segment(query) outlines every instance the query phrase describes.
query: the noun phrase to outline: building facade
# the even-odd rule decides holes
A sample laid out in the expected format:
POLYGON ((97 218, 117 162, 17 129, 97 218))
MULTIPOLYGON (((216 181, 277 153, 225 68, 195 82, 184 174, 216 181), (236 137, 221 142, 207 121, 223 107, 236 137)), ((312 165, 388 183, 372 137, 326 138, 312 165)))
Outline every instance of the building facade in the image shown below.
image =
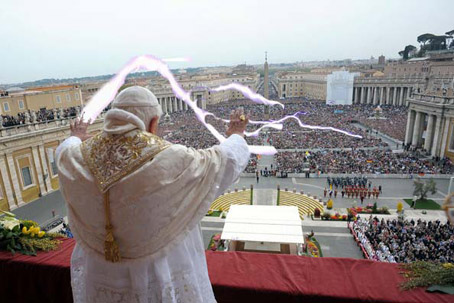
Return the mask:
POLYGON ((23 90, 25 91, 11 93, 7 95, 0 96, 0 114, 12 116, 28 111, 39 111, 43 109, 55 109, 75 107, 83 105, 81 89, 80 89, 79 85, 66 85, 68 86, 48 87, 35 88, 28 90, 23 90))
MULTIPOLYGON (((45 195, 59 189, 58 173, 55 161, 55 151, 57 147, 62 141, 68 137, 70 133, 68 120, 57 120, 44 124, 40 123, 16 126, 11 128, 0 130, 0 143, 2 146, 0 153, 0 210, 12 210, 45 195)), ((89 132, 94 133, 102 129, 102 117, 89 126, 89 132)))
MULTIPOLYGON (((403 62, 401 61, 390 62, 384 66, 383 72, 375 70, 360 70, 360 76, 355 77, 352 100, 353 104, 363 104, 408 106, 408 100, 413 93, 425 93, 433 95, 442 95, 454 89, 454 50, 446 50, 448 51, 428 52, 427 57, 421 58, 414 58, 403 62)), ((319 100, 326 100, 326 75, 335 70, 319 69, 309 72, 281 72, 276 74, 276 80, 278 88, 278 94, 280 98, 303 97, 319 100)), ((353 72, 359 71, 354 68, 346 68, 353 72)))
POLYGON ((292 72, 278 72, 275 76, 276 85, 277 85, 278 96, 280 99, 302 97, 318 100, 326 100, 327 80, 327 74, 323 73, 292 72))
POLYGON ((454 161, 454 96, 441 96, 425 94, 415 94, 408 99, 409 107, 405 140, 405 144, 409 144, 416 148, 423 149, 432 156, 441 158, 448 157, 454 161))
MULTIPOLYGON (((235 90, 213 91, 214 88, 233 83, 237 83, 247 87, 256 93, 260 82, 260 76, 257 72, 253 71, 238 69, 234 69, 233 72, 212 74, 207 73, 177 75, 176 78, 182 88, 191 93, 191 99, 195 101, 200 108, 206 108, 206 104, 216 104, 221 102, 245 99, 244 95, 240 92, 235 90)), ((147 86, 156 96, 163 109, 163 113, 171 113, 177 111, 187 110, 188 106, 181 100, 175 96, 167 80, 159 76, 152 78, 147 86)))

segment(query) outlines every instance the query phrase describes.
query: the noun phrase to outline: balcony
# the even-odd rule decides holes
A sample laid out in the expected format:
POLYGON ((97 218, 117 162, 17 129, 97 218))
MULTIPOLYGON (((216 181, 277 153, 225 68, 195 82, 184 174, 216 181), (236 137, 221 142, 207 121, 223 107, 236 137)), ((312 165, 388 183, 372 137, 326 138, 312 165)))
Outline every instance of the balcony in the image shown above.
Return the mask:
POLYGON ((454 105, 454 96, 444 96, 427 94, 423 94, 413 93, 411 99, 410 97, 410 101, 416 101, 429 103, 443 105, 454 105))
MULTIPOLYGON (((317 258, 259 253, 237 252, 210 252, 206 253, 209 274, 216 298, 219 303, 264 302, 384 302, 454 302, 454 295, 446 295, 426 292, 421 288, 403 292, 399 287, 403 279, 399 267, 395 264, 345 258, 317 258)), ((58 251, 40 254, 36 257, 17 255, 13 257, 10 253, 0 252, 0 290, 2 302, 73 302, 70 283, 70 259, 75 242, 71 239, 65 239, 58 251)))

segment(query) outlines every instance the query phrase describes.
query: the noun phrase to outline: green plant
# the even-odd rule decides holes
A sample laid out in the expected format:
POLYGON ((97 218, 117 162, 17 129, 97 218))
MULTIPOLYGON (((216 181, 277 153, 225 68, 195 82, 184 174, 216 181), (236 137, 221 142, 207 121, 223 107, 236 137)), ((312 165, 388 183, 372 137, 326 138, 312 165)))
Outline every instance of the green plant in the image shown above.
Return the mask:
POLYGON ((372 213, 377 213, 377 202, 374 202, 372 210, 372 213))
POLYGON ((37 227, 40 225, 36 222, 31 220, 21 220, 20 223, 28 229, 31 227, 37 227))
POLYGON ((454 264, 450 263, 435 263, 419 261, 407 264, 400 265, 404 271, 402 273, 407 280, 402 283, 401 287, 406 290, 411 289, 418 287, 423 287, 433 285, 450 285, 454 284, 454 264))
POLYGON ((331 217, 331 213, 327 211, 325 211, 324 213, 323 211, 322 218, 323 219, 327 220, 331 217))
POLYGON ((20 226, 16 226, 11 230, 4 228, 4 227, 1 223, 0 226, 0 250, 5 250, 9 251, 14 254, 17 251, 26 254, 34 254, 34 252, 30 253, 27 252, 23 247, 19 241, 20 235, 21 234, 20 230, 20 226))
POLYGON ((418 200, 426 200, 428 192, 432 193, 430 194, 435 194, 437 191, 436 183, 435 182, 432 178, 425 182, 423 182, 419 177, 418 179, 414 181, 414 190, 413 195, 418 196, 419 196, 418 200))

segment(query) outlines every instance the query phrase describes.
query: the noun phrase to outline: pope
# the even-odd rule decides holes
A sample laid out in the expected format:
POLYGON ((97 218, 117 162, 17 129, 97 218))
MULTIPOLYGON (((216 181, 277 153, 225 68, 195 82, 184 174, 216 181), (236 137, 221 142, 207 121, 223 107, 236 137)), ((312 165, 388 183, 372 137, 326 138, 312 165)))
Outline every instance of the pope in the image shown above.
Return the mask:
POLYGON ((176 144, 172 144, 157 136, 158 124, 162 110, 154 94, 144 87, 132 86, 120 92, 112 104, 112 109, 107 112, 102 131, 92 137, 87 130, 89 124, 80 119, 71 124, 71 136, 56 149, 56 158, 61 188, 68 210, 68 219, 76 244, 71 260, 71 274, 74 302, 216 302, 209 279, 199 223, 214 200, 233 184, 247 165, 250 153, 243 135, 249 120, 241 108, 231 113, 229 126, 226 132, 228 138, 220 144, 204 150, 197 150, 176 144))

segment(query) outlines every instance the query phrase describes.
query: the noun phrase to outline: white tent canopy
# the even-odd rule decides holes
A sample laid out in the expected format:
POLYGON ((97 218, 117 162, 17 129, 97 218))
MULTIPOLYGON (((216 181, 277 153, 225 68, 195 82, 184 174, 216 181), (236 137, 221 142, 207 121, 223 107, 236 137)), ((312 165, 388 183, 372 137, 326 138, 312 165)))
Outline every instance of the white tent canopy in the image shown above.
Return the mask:
POLYGON ((295 244, 304 243, 302 227, 297 207, 293 206, 280 206, 246 205, 232 205, 226 219, 221 239, 226 240, 251 241, 262 242, 284 243, 288 244, 293 243, 295 244))

